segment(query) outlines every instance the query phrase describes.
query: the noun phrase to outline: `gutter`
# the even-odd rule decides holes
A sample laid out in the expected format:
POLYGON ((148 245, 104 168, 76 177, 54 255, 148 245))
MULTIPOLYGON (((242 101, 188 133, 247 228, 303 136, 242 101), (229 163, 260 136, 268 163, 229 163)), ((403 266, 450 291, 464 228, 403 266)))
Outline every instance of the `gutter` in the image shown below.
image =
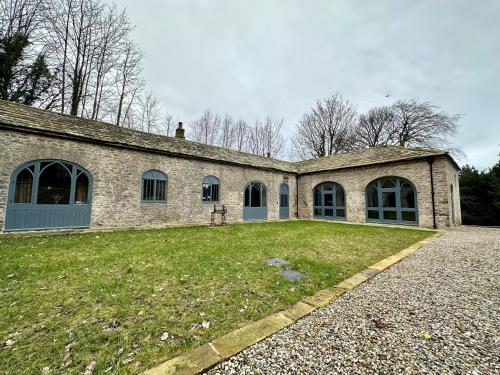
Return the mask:
POLYGON ((433 228, 437 230, 436 219, 435 200, 434 182, 433 175, 433 164, 435 159, 434 158, 430 158, 429 160, 428 158, 430 175, 431 191, 432 210, 433 220, 433 228))

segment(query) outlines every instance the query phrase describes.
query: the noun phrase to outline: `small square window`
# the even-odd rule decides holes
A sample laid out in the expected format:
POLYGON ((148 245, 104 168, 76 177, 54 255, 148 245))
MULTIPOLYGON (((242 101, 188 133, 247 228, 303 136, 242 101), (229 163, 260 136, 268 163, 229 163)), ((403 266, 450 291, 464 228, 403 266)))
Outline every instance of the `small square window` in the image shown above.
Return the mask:
POLYGON ((333 209, 325 209, 324 212, 324 216, 332 217, 333 215, 333 209))
POLYGON ((397 212, 395 211, 390 211, 384 210, 383 213, 383 219, 386 220, 397 220, 397 212))
POLYGON ((403 211, 402 213, 401 211, 402 220, 404 221, 415 222, 416 220, 416 213, 412 211, 403 211))

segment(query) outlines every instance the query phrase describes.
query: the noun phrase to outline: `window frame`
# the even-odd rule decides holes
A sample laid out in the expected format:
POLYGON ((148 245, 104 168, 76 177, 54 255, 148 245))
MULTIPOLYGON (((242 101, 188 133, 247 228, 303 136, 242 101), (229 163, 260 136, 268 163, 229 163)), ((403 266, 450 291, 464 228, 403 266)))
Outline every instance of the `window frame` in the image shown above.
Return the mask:
POLYGON ((268 206, 267 201, 267 188, 265 184, 263 182, 259 181, 250 181, 245 185, 243 201, 243 207, 252 208, 263 208, 268 206), (252 203, 252 190, 253 186, 258 184, 260 188, 259 190, 260 196, 260 205, 258 206, 253 206, 252 203), (246 202, 246 194, 248 188, 249 194, 249 204, 247 207, 246 202))
POLYGON ((45 206, 63 206, 67 207, 72 206, 91 206, 92 202, 93 188, 93 178, 89 171, 78 164, 73 162, 59 159, 39 159, 27 162, 18 166, 11 174, 8 199, 8 204, 18 206, 18 205, 45 206), (71 181, 69 201, 67 204, 54 204, 38 203, 38 198, 40 179, 42 172, 53 164, 60 164, 67 169, 70 174, 71 181), (32 174, 32 185, 30 202, 15 202, 17 183, 17 177, 27 168, 32 174), (77 178, 83 173, 87 178, 87 201, 84 203, 75 203, 76 187, 77 178), (47 164, 42 167, 42 163, 46 163, 47 164))
POLYGON ((366 185, 365 192, 365 214, 366 222, 390 224, 394 224, 415 226, 419 226, 418 203, 418 193, 414 184, 409 180, 405 178, 394 176, 383 176, 372 181, 366 185), (403 184, 407 184, 413 189, 414 199, 414 208, 402 207, 401 192, 401 187, 403 184), (377 194, 378 206, 368 207, 368 190, 371 186, 375 186, 377 194), (383 196, 384 193, 395 193, 395 207, 384 207, 383 196), (396 182, 394 187, 386 188, 382 187, 383 182, 388 179, 392 179, 396 182), (402 214, 406 212, 414 213, 415 217, 415 221, 404 220, 402 214), (387 219, 383 212, 396 213, 396 219, 387 219), (378 218, 370 218, 369 214, 377 212, 378 218))
POLYGON ((289 192, 289 188, 288 183, 281 183, 279 187, 279 208, 288 208, 288 210, 290 205, 289 192), (283 200, 283 196, 286 196, 286 206, 282 206, 283 200))
POLYGON ((345 189, 340 183, 332 181, 323 181, 314 186, 312 190, 312 210, 313 218, 331 220, 347 221, 347 202, 345 189), (337 205, 337 187, 341 188, 343 192, 343 197, 344 205, 337 205), (332 194, 332 205, 326 207, 324 200, 325 191, 332 194), (321 205, 316 205, 316 190, 319 189, 321 205), (324 188, 327 184, 332 184, 332 190, 325 190, 324 188), (333 215, 325 215, 325 210, 333 210, 333 215), (342 216, 337 215, 338 210, 344 210, 344 215, 342 216), (316 210, 321 210, 322 214, 320 215, 316 214, 316 210))
POLYGON ((160 170, 150 169, 143 172, 141 179, 141 203, 167 203, 168 199, 168 175, 160 170), (152 181, 153 189, 153 195, 154 199, 144 199, 144 195, 145 191, 144 188, 144 182, 147 180, 152 181), (164 199, 157 199, 157 182, 165 180, 164 199))
POLYGON ((201 202, 204 204, 210 204, 219 203, 221 200, 221 185, 220 180, 217 176, 211 175, 207 175, 202 179, 201 202), (206 200, 204 200, 204 193, 205 185, 208 185, 210 189, 210 199, 206 200), (212 188, 215 184, 217 187, 217 200, 212 199, 213 193, 213 188, 212 188))

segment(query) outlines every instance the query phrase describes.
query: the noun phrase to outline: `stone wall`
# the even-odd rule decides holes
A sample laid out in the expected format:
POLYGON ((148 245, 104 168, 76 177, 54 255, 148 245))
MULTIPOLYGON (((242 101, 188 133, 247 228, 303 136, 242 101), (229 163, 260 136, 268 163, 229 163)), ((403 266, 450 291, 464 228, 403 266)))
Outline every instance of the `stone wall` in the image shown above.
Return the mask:
MULTIPOLYGON (((294 174, 215 162, 210 162, 107 146, 91 143, 12 131, 1 130, 0 147, 0 230, 4 227, 9 182, 12 171, 23 163, 39 159, 60 159, 78 164, 88 170, 93 178, 91 227, 122 227, 198 223, 208 223, 213 204, 201 202, 201 184, 204 176, 213 175, 220 179, 220 203, 228 206, 228 222, 242 221, 245 184, 253 180, 261 181, 267 186, 268 220, 279 219, 279 185, 288 179, 290 202, 290 218, 296 218, 296 178, 294 174), (143 172, 150 169, 156 169, 168 174, 167 203, 141 203, 141 179, 143 172)), ((365 223, 365 187, 372 181, 383 176, 396 176, 408 179, 415 185, 417 192, 419 226, 431 228, 433 224, 429 161, 414 161, 401 163, 340 170, 331 172, 302 175, 298 178, 299 190, 299 218, 304 219, 312 218, 313 187, 324 181, 333 181, 341 184, 345 189, 347 222, 365 223)), ((446 157, 438 157, 433 164, 434 176, 436 219, 437 226, 441 228, 453 225, 451 191, 453 185, 455 224, 461 224, 458 178, 458 173, 446 157)))
POLYGON ((450 226, 458 225, 462 225, 461 216, 460 196, 459 183, 459 173, 449 162, 445 164, 445 168, 447 177, 447 193, 449 197, 448 208, 448 212, 450 213, 449 222, 450 226), (452 215, 453 212, 454 218, 452 215))
POLYGON ((213 175, 220 179, 220 203, 228 206, 228 221, 234 222, 242 220, 244 195, 244 189, 247 182, 254 180, 262 181, 267 186, 268 220, 275 220, 279 218, 279 187, 287 175, 290 194, 290 217, 295 218, 296 183, 294 174, 261 170, 242 166, 236 166, 168 156, 38 135, 1 130, 0 145, 1 154, 0 161, 0 229, 4 226, 9 181, 12 171, 19 165, 29 161, 40 159, 61 159, 78 164, 88 170, 93 178, 93 185, 91 223, 91 227, 122 227, 192 223, 209 223, 213 203, 201 203, 201 184, 204 176, 213 175), (143 172, 150 169, 157 169, 167 174, 168 179, 167 203, 141 203, 141 179, 143 172))
MULTIPOLYGON (((433 222, 431 192, 430 169, 428 161, 414 161, 401 163, 340 170, 336 171, 305 175, 299 177, 299 219, 308 219, 313 217, 313 189, 319 183, 327 181, 333 181, 342 185, 345 190, 346 198, 346 221, 356 223, 366 223, 365 202, 365 190, 367 185, 374 180, 386 176, 393 176, 405 178, 413 183, 417 191, 418 222, 420 227, 433 228, 433 222)), ((433 168, 436 215, 436 223, 439 228, 448 227, 451 222, 449 215, 451 208, 449 201, 450 191, 448 179, 457 172, 446 157, 440 157, 435 160, 433 168)), ((460 206, 458 201, 456 208, 460 206)), ((457 186, 458 193, 458 181, 457 186)))

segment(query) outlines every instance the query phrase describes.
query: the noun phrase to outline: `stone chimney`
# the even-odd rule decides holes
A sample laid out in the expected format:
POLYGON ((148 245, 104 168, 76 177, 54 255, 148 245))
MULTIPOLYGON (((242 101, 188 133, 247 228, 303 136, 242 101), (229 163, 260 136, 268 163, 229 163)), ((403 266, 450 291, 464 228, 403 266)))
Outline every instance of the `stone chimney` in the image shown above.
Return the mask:
POLYGON ((181 122, 179 122, 175 133, 175 137, 181 139, 185 139, 185 131, 182 126, 184 124, 181 122))

